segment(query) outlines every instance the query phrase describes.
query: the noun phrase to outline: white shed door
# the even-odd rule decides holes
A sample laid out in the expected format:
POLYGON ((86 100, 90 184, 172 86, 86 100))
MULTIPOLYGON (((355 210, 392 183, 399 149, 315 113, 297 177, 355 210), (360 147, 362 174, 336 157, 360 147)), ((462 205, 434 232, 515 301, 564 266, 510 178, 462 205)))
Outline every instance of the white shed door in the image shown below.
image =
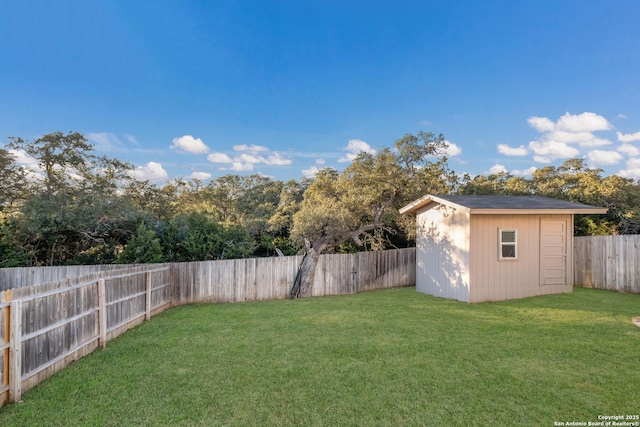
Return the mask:
POLYGON ((566 285, 567 267, 567 220, 541 220, 540 259, 540 273, 541 285, 566 285))

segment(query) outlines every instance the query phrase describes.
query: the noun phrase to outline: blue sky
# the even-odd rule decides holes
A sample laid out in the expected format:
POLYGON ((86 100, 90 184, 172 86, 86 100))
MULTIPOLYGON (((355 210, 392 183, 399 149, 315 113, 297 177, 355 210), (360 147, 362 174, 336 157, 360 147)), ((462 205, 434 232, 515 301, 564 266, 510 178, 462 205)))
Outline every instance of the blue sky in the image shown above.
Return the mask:
POLYGON ((175 177, 208 179, 229 173, 259 173, 279 179, 299 179, 322 167, 344 168, 359 150, 371 151, 392 145, 396 139, 421 130, 442 133, 450 143, 449 164, 457 173, 485 174, 502 170, 525 176, 535 168, 558 164, 577 156, 608 173, 640 179, 640 2, 635 0, 473 1, 173 1, 0 1, 0 145, 11 135, 31 139, 56 130, 83 132, 100 152, 134 163, 139 177, 159 183, 175 177))

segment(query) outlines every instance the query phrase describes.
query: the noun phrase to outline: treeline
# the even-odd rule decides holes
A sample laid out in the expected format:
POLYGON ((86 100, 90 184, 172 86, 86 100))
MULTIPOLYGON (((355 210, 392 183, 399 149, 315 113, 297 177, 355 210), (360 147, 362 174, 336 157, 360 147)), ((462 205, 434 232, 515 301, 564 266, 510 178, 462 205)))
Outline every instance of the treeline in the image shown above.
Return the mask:
POLYGON ((639 233, 640 229, 640 188, 637 182, 614 175, 603 177, 601 170, 588 168, 581 159, 569 160, 559 167, 550 166, 535 171, 530 178, 516 177, 507 173, 485 176, 460 176, 450 169, 444 154, 446 143, 443 136, 422 132, 402 137, 390 148, 383 148, 375 154, 361 153, 342 173, 330 168, 321 170, 314 179, 279 181, 260 175, 227 175, 208 181, 176 179, 160 186, 134 178, 132 164, 97 154, 82 134, 54 132, 31 141, 11 137, 5 149, 0 149, 0 267, 46 265, 189 261, 295 254, 304 251, 313 257, 327 251, 344 252, 413 246, 414 219, 398 215, 398 208, 425 194, 535 194, 610 208, 607 215, 578 217, 575 232, 579 235, 639 233), (19 153, 32 160, 32 167, 18 165, 14 153, 19 153))

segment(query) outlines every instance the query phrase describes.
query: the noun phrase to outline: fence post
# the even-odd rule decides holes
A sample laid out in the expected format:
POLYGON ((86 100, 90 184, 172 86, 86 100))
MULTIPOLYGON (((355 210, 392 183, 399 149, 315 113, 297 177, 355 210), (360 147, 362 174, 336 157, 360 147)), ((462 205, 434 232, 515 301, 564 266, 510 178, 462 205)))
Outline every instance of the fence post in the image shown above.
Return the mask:
POLYGON ((169 290, 170 298, 170 307, 174 307, 176 305, 175 302, 174 294, 176 286, 176 279, 175 281, 176 273, 176 264, 177 263, 174 262, 170 263, 169 277, 170 287, 169 285, 170 292, 169 290))
POLYGON ((146 272, 145 278, 146 286, 146 308, 145 321, 149 321, 151 317, 151 289, 152 291, 151 284, 151 274, 150 272, 146 272))
POLYGON ((100 278, 97 283, 98 289, 98 309, 99 337, 99 345, 103 348, 107 347, 106 346, 107 326, 106 305, 105 278, 100 278))
POLYGON ((22 374, 22 349, 21 345, 22 325, 22 300, 11 301, 10 310, 10 328, 9 385, 9 402, 19 402, 21 398, 22 374))

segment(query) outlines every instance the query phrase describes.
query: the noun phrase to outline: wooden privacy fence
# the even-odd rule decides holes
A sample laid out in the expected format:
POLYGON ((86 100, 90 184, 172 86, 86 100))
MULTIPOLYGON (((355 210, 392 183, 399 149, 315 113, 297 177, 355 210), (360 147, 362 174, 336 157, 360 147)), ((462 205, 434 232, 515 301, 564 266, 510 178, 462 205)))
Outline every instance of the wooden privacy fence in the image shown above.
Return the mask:
POLYGON ((640 235, 618 235, 614 236, 598 236, 576 237, 574 241, 575 283, 579 286, 640 294, 640 235))
MULTIPOLYGON (((154 315, 174 305, 208 302, 237 302, 285 298, 292 284, 302 257, 265 258, 166 264, 149 264, 93 273, 73 278, 0 292, 0 406, 6 403, 19 401, 22 393, 95 349, 154 315)), ((320 256, 312 295, 329 295, 348 294, 366 290, 415 285, 415 248, 388 251, 320 256)))
MULTIPOLYGON (((292 285, 303 257, 299 256, 284 257, 257 258, 172 264, 173 286, 172 305, 178 305, 205 302, 235 302, 280 299, 286 297, 292 285)), ((368 290, 415 285, 415 248, 366 252, 351 254, 321 254, 317 268, 311 296, 319 296, 349 294, 368 290)))

